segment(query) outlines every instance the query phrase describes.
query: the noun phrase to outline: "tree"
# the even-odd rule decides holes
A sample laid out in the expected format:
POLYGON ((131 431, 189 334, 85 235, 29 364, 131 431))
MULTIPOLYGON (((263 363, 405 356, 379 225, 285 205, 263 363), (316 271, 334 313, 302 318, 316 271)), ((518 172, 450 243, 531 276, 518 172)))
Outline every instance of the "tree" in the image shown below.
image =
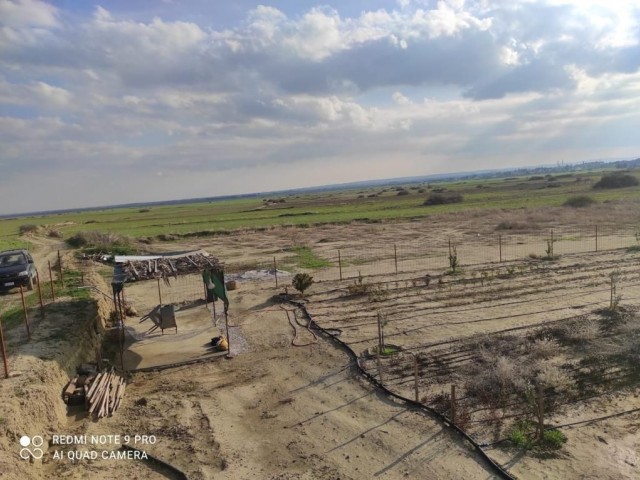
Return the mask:
POLYGON ((292 282, 293 287, 297 290, 304 295, 304 291, 308 289, 314 282, 313 277, 306 273, 298 273, 293 277, 292 282))

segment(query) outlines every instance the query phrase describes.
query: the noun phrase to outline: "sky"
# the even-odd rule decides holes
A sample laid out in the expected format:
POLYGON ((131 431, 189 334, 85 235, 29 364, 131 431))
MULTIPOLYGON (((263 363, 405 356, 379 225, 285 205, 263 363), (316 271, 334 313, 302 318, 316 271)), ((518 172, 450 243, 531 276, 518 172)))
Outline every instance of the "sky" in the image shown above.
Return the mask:
POLYGON ((640 154, 640 6, 636 0, 348 0, 286 0, 261 3, 247 0, 82 0, 72 1, 0 0, 0 214, 257 192, 376 179, 612 158, 637 158, 640 154))

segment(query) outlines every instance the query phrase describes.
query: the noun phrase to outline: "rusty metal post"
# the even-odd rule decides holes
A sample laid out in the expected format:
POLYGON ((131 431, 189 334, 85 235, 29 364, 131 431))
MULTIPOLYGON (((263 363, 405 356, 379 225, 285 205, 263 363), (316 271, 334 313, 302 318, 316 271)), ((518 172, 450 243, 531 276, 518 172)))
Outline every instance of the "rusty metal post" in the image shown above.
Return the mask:
POLYGON ((52 301, 55 301, 54 282, 53 283, 51 264, 49 260, 48 262, 48 266, 50 281, 50 287, 51 291, 52 301))
POLYGON ((339 274, 339 278, 341 282, 343 279, 342 270, 341 257, 341 253, 339 249, 338 252, 338 258, 339 274))
POLYGON ((157 284, 159 300, 159 305, 162 306, 162 298, 161 291, 160 278, 157 278, 157 284))
POLYGON ((39 272, 36 272, 36 278, 38 290, 40 309, 42 318, 44 318, 45 314, 43 300, 41 286, 39 278, 39 272))
POLYGON ((380 360, 381 353, 379 349, 377 352, 377 364, 379 377, 379 381, 381 385, 384 385, 382 371, 381 358, 380 360))
POLYGON ((418 356, 414 354, 414 381, 415 397, 415 401, 419 403, 419 389, 418 378, 419 380, 418 373, 418 356))
POLYGON ((456 393, 455 384, 451 384, 451 420, 454 425, 455 425, 456 421, 456 393))
POLYGON ((63 274, 62 262, 60 252, 60 250, 57 251, 58 263, 60 280, 62 288, 65 288, 63 274))
POLYGON ((25 326, 27 334, 29 340, 31 339, 31 335, 29 321, 28 317, 27 308, 24 296, 24 291, 22 285, 20 285, 20 292, 23 310, 24 316, 25 326))
POLYGON ((274 270, 275 284, 276 290, 278 287, 278 282, 277 269, 277 265, 276 258, 274 255, 273 260, 274 270))
POLYGON ((224 312, 225 321, 225 325, 227 340, 227 358, 231 358, 230 345, 230 340, 229 331, 228 318, 226 308, 224 312))
POLYGON ((395 271, 396 276, 398 273, 398 265, 397 250, 397 246, 398 245, 394 244, 394 253, 395 271))
POLYGON ((0 345, 2 353, 4 366, 5 378, 9 378, 8 361, 5 342, 2 326, 2 320, 0 317, 0 345))

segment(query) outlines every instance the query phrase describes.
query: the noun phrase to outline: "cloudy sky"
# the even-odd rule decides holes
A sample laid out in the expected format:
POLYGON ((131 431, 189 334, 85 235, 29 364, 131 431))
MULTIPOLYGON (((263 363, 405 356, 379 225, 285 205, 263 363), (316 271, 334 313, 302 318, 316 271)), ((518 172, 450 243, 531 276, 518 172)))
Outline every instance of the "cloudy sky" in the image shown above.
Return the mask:
POLYGON ((260 3, 248 0, 135 0, 72 1, 0 0, 0 213, 5 213, 252 192, 370 179, 611 158, 640 157, 640 4, 634 0, 326 0, 288 0, 260 3))

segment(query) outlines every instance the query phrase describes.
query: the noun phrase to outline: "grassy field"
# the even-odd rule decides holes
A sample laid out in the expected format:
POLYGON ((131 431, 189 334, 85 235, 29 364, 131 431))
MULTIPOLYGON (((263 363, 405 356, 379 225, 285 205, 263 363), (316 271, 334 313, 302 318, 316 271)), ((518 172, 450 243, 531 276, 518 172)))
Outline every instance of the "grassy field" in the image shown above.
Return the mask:
POLYGON ((256 199, 240 199, 216 202, 131 208, 108 209, 0 220, 0 249, 24 247, 28 244, 19 236, 20 226, 32 223, 56 231, 67 237, 81 231, 95 231, 125 235, 138 238, 155 237, 168 240, 173 236, 206 235, 247 228, 267 228, 279 225, 305 226, 356 221, 371 222, 417 218, 449 212, 495 209, 510 209, 527 207, 560 206, 571 196, 587 194, 599 202, 626 200, 640 200, 640 187, 606 190, 594 190, 591 185, 600 178, 602 172, 509 178, 371 188, 346 191, 329 191, 320 193, 256 199), (423 202, 430 193, 441 190, 448 193, 460 193, 464 198, 464 202, 442 205, 424 206, 423 202))

